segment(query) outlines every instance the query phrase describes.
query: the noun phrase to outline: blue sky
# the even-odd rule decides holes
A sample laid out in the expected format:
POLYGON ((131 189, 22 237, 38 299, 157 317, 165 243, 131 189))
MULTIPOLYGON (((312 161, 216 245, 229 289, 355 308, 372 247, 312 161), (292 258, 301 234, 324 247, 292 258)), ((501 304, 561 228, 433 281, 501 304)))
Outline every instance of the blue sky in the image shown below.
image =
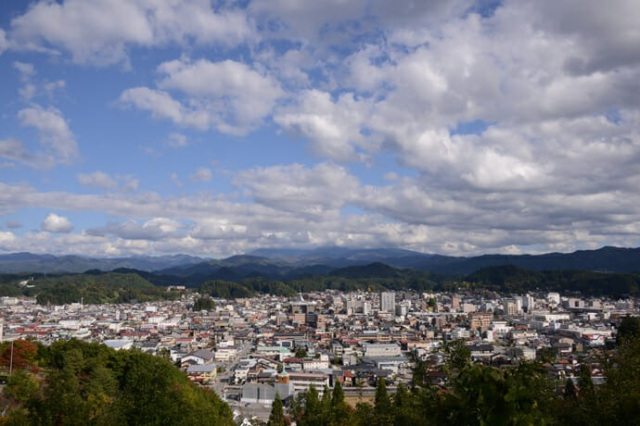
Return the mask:
POLYGON ((310 248, 322 246, 397 247, 432 253, 452 254, 564 252, 610 245, 637 246, 640 227, 640 98, 640 61, 639 4, 633 0, 597 1, 437 1, 329 0, 313 2, 282 0, 224 1, 194 0, 63 0, 32 2, 3 1, 0 5, 0 220, 0 253, 20 252, 112 256, 185 253, 219 258, 260 248, 310 248))

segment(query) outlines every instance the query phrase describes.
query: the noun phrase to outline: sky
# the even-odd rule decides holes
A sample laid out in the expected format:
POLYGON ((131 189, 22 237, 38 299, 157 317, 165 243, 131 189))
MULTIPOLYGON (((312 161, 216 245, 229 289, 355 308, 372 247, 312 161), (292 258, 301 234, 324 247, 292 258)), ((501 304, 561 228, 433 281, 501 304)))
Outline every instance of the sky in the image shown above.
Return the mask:
POLYGON ((640 2, 633 0, 520 0, 516 1, 462 0, 76 0, 36 1, 2 0, 0 10, 0 253, 24 252, 100 256, 187 254, 219 258, 263 248, 308 248, 332 246, 367 248, 391 247, 449 255, 563 252, 607 246, 640 246, 640 2))

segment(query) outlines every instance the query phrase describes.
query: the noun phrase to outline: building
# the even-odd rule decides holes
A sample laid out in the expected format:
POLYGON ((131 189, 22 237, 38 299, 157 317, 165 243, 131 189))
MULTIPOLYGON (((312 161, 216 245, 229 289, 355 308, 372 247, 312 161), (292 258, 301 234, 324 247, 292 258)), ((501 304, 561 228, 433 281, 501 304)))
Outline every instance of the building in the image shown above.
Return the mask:
POLYGON ((186 371, 187 376, 193 381, 204 384, 206 384, 216 377, 217 370, 216 365, 212 364, 200 365, 197 364, 193 365, 189 365, 186 371))
POLYGON ((385 312, 390 312, 395 313, 395 292, 380 292, 380 311, 385 312))
POLYGON ((395 343, 363 343, 364 357, 370 358, 379 357, 392 357, 401 355, 401 349, 399 345, 395 343))
POLYGON ((469 314, 470 328, 474 330, 482 328, 485 328, 490 326, 493 319, 493 314, 490 312, 473 312, 469 314))

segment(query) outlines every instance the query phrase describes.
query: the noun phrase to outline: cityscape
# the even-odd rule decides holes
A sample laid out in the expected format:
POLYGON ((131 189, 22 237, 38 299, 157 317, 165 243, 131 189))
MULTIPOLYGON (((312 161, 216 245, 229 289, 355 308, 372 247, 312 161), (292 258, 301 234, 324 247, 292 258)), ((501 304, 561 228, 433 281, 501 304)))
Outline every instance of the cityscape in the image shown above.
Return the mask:
POLYGON ((517 295, 502 295, 494 292, 422 293, 398 291, 344 293, 331 291, 301 294, 294 298, 265 295, 258 298, 229 300, 217 299, 211 309, 194 311, 195 294, 178 285, 165 291, 181 293, 177 301, 97 305, 75 303, 59 306, 41 306, 33 299, 3 297, 0 313, 3 319, 1 341, 29 340, 48 345, 58 339, 77 339, 101 343, 116 350, 140 351, 164 358, 175 364, 195 383, 213 389, 231 407, 237 424, 256 424, 267 421, 277 393, 286 406, 300 393, 314 386, 320 393, 340 382, 350 404, 373 400, 377 381, 383 379, 392 393, 399 384, 411 385, 417 362, 429 362, 434 370, 427 377, 435 386, 446 380, 436 368, 447 362, 446 344, 453 341, 464 341, 472 362, 506 369, 553 354, 545 369, 562 387, 567 380, 578 380, 580 369, 588 363, 594 383, 604 380, 599 353, 615 346, 616 328, 624 317, 639 314, 637 299, 566 297, 554 292, 517 295))
POLYGON ((371 426, 639 426, 640 422, 640 0, 0 0, 0 425, 371 426))

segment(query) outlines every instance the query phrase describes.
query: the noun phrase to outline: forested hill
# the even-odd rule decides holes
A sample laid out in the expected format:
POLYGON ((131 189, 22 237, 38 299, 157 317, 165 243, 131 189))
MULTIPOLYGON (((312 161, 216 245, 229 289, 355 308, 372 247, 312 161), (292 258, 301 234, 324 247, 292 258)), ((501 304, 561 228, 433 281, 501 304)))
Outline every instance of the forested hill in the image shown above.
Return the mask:
POLYGON ((81 302, 89 304, 142 302, 171 299, 180 296, 174 292, 167 292, 165 288, 153 284, 138 274, 130 271, 127 273, 91 271, 83 274, 39 275, 26 275, 0 274, 0 296, 20 296, 35 297, 40 304, 50 304, 58 305, 81 302))
POLYGON ((262 294, 269 294, 293 297, 299 292, 324 291, 330 289, 348 292, 353 291, 410 290, 419 292, 430 291, 450 291, 487 289, 502 292, 524 293, 534 291, 557 291, 565 294, 574 292, 592 296, 606 296, 617 298, 640 295, 640 274, 618 274, 572 270, 536 271, 509 265, 487 267, 465 276, 449 276, 411 269, 402 269, 379 263, 341 268, 322 274, 314 274, 287 279, 276 279, 255 275, 234 277, 225 273, 225 280, 215 274, 186 277, 174 277, 133 270, 121 270, 107 273, 93 271, 83 274, 71 274, 51 276, 41 276, 0 275, 0 296, 23 296, 36 297, 39 304, 62 304, 82 301, 87 304, 140 302, 178 298, 180 293, 166 291, 165 285, 185 285, 214 297, 229 299, 253 297, 262 294))
POLYGON ((335 270, 326 275, 317 275, 297 278, 289 280, 271 280, 260 277, 245 278, 234 282, 214 279, 205 282, 200 288, 201 292, 215 297, 228 298, 250 297, 263 293, 291 296, 298 292, 323 291, 329 289, 344 291, 375 291, 390 290, 439 291, 480 290, 485 289, 508 293, 524 293, 534 291, 557 291, 565 294, 574 292, 593 296, 606 296, 614 298, 622 298, 630 296, 640 296, 640 274, 615 274, 581 271, 533 271, 510 265, 489 267, 466 276, 455 277, 408 269, 399 269, 377 263, 358 267, 352 267, 335 270))

